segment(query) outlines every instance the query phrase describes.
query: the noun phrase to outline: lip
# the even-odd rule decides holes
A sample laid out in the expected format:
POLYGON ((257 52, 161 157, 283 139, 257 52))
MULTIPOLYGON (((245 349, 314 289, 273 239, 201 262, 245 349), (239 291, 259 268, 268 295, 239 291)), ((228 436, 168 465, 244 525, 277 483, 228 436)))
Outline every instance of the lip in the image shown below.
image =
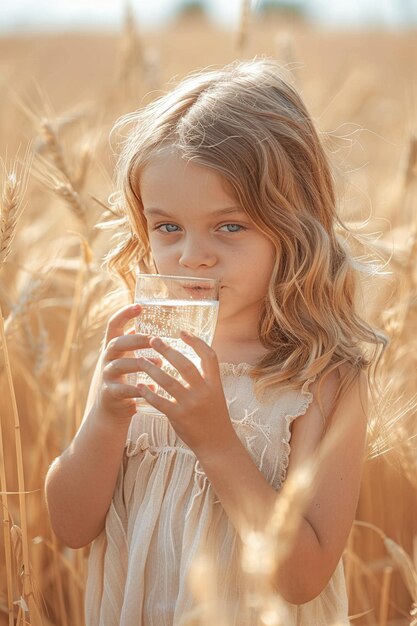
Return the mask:
POLYGON ((191 289, 206 290, 210 290, 213 288, 206 284, 192 283, 185 283, 182 285, 184 288, 191 289))
POLYGON ((207 294, 213 291, 213 289, 206 286, 195 285, 191 285, 189 284, 187 285, 183 285, 183 289, 190 293, 198 295, 199 294, 207 294))

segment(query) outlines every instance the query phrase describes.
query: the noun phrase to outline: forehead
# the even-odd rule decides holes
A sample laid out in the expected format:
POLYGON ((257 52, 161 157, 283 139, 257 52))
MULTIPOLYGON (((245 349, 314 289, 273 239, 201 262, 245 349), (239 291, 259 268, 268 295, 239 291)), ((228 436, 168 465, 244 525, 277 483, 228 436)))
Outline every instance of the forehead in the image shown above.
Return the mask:
POLYGON ((236 195, 230 183, 217 170, 194 160, 187 160, 174 152, 166 152, 152 158, 141 170, 139 174, 139 185, 140 193, 144 207, 163 205, 167 203, 174 204, 178 201, 184 205, 184 201, 210 206, 214 209, 222 207, 226 202, 228 207, 231 202, 236 204, 236 195))

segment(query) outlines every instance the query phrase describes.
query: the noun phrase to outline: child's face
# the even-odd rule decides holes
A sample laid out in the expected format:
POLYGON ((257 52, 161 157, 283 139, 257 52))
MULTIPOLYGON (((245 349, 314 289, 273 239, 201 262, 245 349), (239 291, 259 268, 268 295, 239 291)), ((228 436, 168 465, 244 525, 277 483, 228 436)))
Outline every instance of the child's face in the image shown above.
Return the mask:
POLYGON ((187 162, 174 153, 168 153, 157 157, 144 168, 140 176, 140 188, 152 253, 158 272, 162 274, 211 278, 217 278, 220 282, 220 317, 239 314, 244 311, 246 319, 252 317, 252 324, 258 319, 260 303, 266 294, 275 259, 275 249, 272 243, 254 224, 241 208, 233 194, 227 189, 221 176, 213 169, 194 162, 187 162))

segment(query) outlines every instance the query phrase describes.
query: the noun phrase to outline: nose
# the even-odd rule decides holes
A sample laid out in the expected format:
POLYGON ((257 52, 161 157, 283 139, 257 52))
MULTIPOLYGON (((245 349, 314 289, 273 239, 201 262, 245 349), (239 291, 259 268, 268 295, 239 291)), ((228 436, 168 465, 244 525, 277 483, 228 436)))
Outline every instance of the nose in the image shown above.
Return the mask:
POLYGON ((179 264, 183 267, 191 269, 196 269, 200 267, 213 267, 217 261, 217 257, 212 248, 207 236, 203 237, 189 237, 184 241, 179 260, 179 264))

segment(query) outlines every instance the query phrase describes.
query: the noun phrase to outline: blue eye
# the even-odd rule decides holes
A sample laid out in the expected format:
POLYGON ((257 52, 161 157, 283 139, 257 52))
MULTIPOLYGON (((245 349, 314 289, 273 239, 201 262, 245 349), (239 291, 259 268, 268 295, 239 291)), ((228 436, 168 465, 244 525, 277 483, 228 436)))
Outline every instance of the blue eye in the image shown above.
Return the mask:
POLYGON ((246 230, 246 228, 240 225, 231 223, 230 224, 226 224, 221 227, 222 228, 226 227, 227 228, 231 227, 233 229, 227 231, 230 233, 240 232, 242 230, 246 230))
MULTIPOLYGON (((167 234, 172 233, 176 233, 180 230, 178 226, 174 224, 169 223, 160 224, 155 226, 154 230, 167 234)), ((248 229, 244 226, 238 224, 230 223, 224 225, 219 228, 219 230, 226 228, 228 233, 237 233, 248 229)))
POLYGON ((177 232, 177 230, 170 230, 170 228, 172 228, 177 229, 178 227, 176 225, 167 223, 166 224, 162 224, 156 227, 156 230, 161 230, 163 226, 167 228, 167 230, 161 232, 165 232, 170 233, 177 232))

